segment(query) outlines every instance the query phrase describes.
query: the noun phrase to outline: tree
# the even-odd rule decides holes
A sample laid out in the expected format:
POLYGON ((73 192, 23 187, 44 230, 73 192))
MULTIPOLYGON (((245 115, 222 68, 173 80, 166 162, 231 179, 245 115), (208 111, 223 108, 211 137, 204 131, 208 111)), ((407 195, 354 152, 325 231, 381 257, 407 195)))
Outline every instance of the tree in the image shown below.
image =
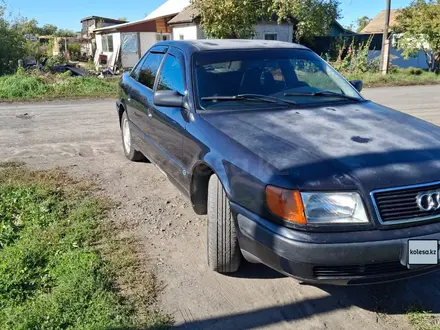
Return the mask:
POLYGON ((77 34, 74 31, 66 29, 60 29, 56 32, 56 36, 61 37, 73 37, 77 34))
POLYGON ((367 16, 361 16, 363 17, 359 17, 356 21, 356 23, 357 29, 356 27, 356 32, 359 33, 370 23, 372 19, 367 16))
POLYGON ((47 35, 47 36, 51 35, 55 35, 58 29, 57 26, 50 24, 46 24, 38 30, 40 30, 38 35, 47 35))
POLYGON ((397 17, 396 25, 393 30, 399 38, 398 45, 399 49, 403 50, 403 54, 405 58, 413 57, 417 55, 420 51, 424 52, 429 70, 433 72, 440 73, 440 0, 415 0, 409 7, 402 9, 397 17))
POLYGON ((13 22, 11 28, 15 30, 17 30, 24 34, 37 35, 39 34, 40 30, 38 26, 38 22, 34 19, 30 20, 24 17, 17 17, 13 22))
POLYGON ((354 23, 353 22, 348 25, 344 26, 346 30, 351 31, 355 31, 356 29, 356 27, 354 23))
POLYGON ((278 18, 278 23, 279 23, 288 18, 294 18, 295 28, 294 27, 296 41, 299 42, 302 38, 309 39, 315 36, 326 35, 330 29, 331 24, 340 17, 339 6, 339 0, 270 0, 271 4, 268 8, 268 14, 275 14, 278 18))
POLYGON ((127 22, 128 21, 126 17, 122 17, 117 19, 120 21, 124 21, 127 22))
POLYGON ((206 34, 216 38, 228 38, 226 39, 248 38, 253 35, 253 26, 258 20, 258 18, 264 15, 264 7, 262 6, 262 2, 249 0, 248 1, 224 0, 193 0, 193 5, 200 14, 201 18, 201 24, 206 34))
POLYGON ((202 27, 209 36, 220 38, 251 38, 254 32, 253 27, 261 19, 272 20, 276 20, 280 23, 285 20, 289 20, 293 22, 295 26, 295 38, 298 42, 300 38, 309 38, 318 35, 323 35, 329 30, 330 26, 339 16, 338 8, 339 4, 339 0, 224 0, 192 0, 193 5, 200 14, 202 27))
POLYGON ((25 44, 26 46, 26 41, 22 33, 18 30, 12 28, 10 23, 5 19, 4 14, 4 9, 6 8, 0 6, 0 75, 11 73, 15 71, 18 65, 18 60, 23 58, 26 53, 25 44))

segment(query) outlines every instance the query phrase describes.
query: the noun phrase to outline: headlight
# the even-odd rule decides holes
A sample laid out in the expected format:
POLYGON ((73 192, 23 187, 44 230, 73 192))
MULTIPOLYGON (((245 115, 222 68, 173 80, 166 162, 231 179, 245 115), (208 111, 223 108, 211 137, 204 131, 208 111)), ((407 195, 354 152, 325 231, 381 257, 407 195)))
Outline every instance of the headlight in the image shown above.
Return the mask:
POLYGON ((272 186, 266 186, 266 202, 271 213, 285 220, 302 225, 309 224, 346 224, 369 223, 360 194, 353 192, 329 193, 301 193, 295 190, 289 190, 272 186))
POLYGON ((307 223, 313 224, 354 223, 367 223, 368 220, 362 200, 359 194, 354 192, 348 192, 346 193, 301 193, 302 200, 304 204, 304 207, 307 223))

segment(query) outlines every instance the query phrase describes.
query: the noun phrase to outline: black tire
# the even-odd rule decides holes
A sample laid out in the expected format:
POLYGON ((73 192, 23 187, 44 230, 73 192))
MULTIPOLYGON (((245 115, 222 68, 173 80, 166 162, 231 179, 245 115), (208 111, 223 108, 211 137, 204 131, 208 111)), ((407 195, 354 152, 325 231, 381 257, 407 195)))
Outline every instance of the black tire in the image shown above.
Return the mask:
POLYGON ((230 205, 224 189, 221 183, 216 175, 212 175, 209 181, 208 196, 208 263, 211 269, 220 273, 229 273, 236 272, 239 268, 241 261, 241 255, 237 235, 236 223, 233 215, 230 209, 230 205))
POLYGON ((143 161, 146 159, 144 155, 142 153, 135 149, 132 138, 132 134, 128 122, 128 117, 125 111, 124 111, 122 116, 121 119, 121 131, 122 143, 125 156, 131 161, 136 161, 134 162, 143 161), (127 145, 126 141, 125 138, 126 138, 125 134, 128 134, 129 141, 127 145))

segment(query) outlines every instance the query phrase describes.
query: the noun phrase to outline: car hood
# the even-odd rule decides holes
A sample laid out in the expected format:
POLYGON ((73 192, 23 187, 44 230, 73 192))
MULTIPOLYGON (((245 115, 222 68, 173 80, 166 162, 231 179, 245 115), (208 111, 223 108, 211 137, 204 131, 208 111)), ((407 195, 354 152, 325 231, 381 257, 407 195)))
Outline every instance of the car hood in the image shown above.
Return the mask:
POLYGON ((287 175, 292 183, 300 189, 316 190, 329 189, 359 189, 369 191, 374 189, 440 181, 440 128, 436 126, 406 114, 367 101, 359 103, 284 110, 221 112, 202 115, 205 120, 236 142, 256 155, 276 169, 270 176, 279 178, 287 175))

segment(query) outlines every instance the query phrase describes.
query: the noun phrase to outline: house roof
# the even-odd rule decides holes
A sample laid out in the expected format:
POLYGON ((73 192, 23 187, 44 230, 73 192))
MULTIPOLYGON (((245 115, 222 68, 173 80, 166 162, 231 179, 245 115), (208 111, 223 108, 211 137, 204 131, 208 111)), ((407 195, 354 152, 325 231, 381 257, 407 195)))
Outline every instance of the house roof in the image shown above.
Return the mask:
POLYGON ((95 19, 104 21, 105 22, 114 23, 116 24, 127 23, 127 21, 125 21, 117 19, 109 18, 98 16, 89 16, 82 19, 81 20, 81 24, 83 21, 95 19))
POLYGON ((174 24, 192 23, 195 19, 199 17, 200 15, 197 9, 192 5, 185 7, 177 16, 176 16, 167 23, 171 25, 174 24))
MULTIPOLYGON (((384 32, 385 18, 386 12, 387 11, 383 10, 373 19, 370 22, 365 28, 361 30, 360 34, 381 34, 384 32)), ((397 17, 400 12, 401 11, 397 9, 395 10, 391 10, 390 13, 390 24, 389 22, 390 29, 394 27, 396 25, 396 21, 397 17)))
POLYGON ((333 25, 340 29, 340 30, 344 32, 342 33, 350 34, 354 34, 356 33, 342 26, 339 22, 335 20, 331 25, 333 25))
POLYGON ((151 13, 147 15, 145 19, 149 20, 178 14, 179 13, 186 7, 190 5, 190 0, 168 0, 159 7, 151 13))
POLYGON ((141 20, 135 21, 121 24, 95 29, 94 32, 105 32, 112 31, 112 30, 116 31, 121 28, 136 25, 140 23, 147 21, 144 19, 141 20))
POLYGON ((190 5, 190 0, 167 0, 167 1, 151 13, 144 18, 143 19, 131 22, 96 29, 93 31, 98 33, 103 32, 107 32, 116 31, 120 29, 136 25, 145 23, 159 18, 176 15, 182 11, 182 10, 190 5))

